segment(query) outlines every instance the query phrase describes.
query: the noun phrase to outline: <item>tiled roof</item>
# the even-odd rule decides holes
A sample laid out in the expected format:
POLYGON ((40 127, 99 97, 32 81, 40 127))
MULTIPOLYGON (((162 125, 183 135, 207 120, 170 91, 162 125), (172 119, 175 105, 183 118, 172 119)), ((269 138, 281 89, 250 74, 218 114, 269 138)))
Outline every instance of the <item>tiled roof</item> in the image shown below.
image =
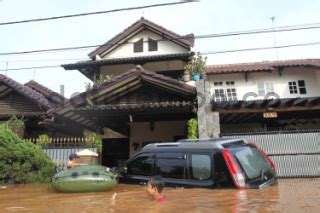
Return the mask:
POLYGON ((133 103, 127 104, 114 104, 106 105, 88 106, 80 108, 77 108, 76 111, 84 111, 89 110, 87 111, 98 110, 105 110, 109 111, 114 110, 125 110, 144 109, 152 109, 167 108, 186 107, 191 107, 195 106, 195 105, 194 101, 168 101, 164 102, 146 103, 141 103, 131 104, 133 103))
POLYGON ((146 28, 172 40, 172 41, 184 46, 189 47, 187 48, 193 47, 194 43, 194 36, 193 34, 189 34, 184 36, 182 36, 171 31, 161 26, 142 17, 141 19, 137 21, 133 24, 128 27, 123 31, 90 53, 88 55, 92 58, 108 50, 114 46, 114 44, 118 44, 125 38, 130 35, 137 30, 141 28, 146 28))
POLYGON ((196 88, 192 86, 186 84, 177 80, 157 73, 144 70, 141 66, 136 66, 136 68, 130 70, 119 75, 118 75, 111 79, 106 81, 99 86, 86 91, 72 98, 60 107, 58 107, 52 110, 49 111, 54 112, 55 112, 60 110, 68 106, 68 103, 76 103, 81 102, 82 99, 83 101, 83 97, 88 97, 88 95, 93 94, 99 94, 99 91, 110 87, 115 84, 119 83, 124 80, 125 80, 130 77, 134 76, 138 76, 142 78, 145 76, 150 77, 159 81, 160 82, 166 83, 172 87, 174 87, 177 89, 186 93, 191 97, 195 97, 196 95, 196 88))
POLYGON ((137 64, 140 62, 147 62, 162 59, 160 60, 168 59, 166 60, 173 59, 182 59, 187 58, 195 54, 193 53, 195 52, 189 52, 185 53, 167 54, 156 55, 142 56, 136 57, 116 58, 108 59, 96 60, 92 60, 80 61, 73 64, 68 64, 60 65, 67 70, 78 69, 92 65, 107 65, 114 64, 133 63, 137 64))
MULTIPOLYGON (((90 107, 100 104, 106 104, 107 99, 113 98, 116 94, 125 96, 125 91, 137 89, 135 86, 145 84, 150 84, 172 93, 185 99, 185 103, 181 102, 177 103, 169 103, 173 108, 175 104, 179 104, 180 109, 181 108, 191 107, 183 105, 188 104, 188 101, 194 101, 196 97, 196 88, 174 79, 152 72, 143 70, 142 66, 136 66, 136 68, 116 76, 110 80, 103 82, 100 86, 96 86, 70 99, 66 102, 48 111, 49 114, 54 115, 60 115, 79 123, 90 129, 94 129, 95 122, 91 120, 91 117, 82 117, 86 120, 76 120, 80 119, 77 110, 81 108, 89 106, 90 107)), ((112 105, 112 107, 120 107, 120 105, 112 105)), ((148 105, 145 107, 153 107, 152 105, 148 105)))
POLYGON ((98 89, 109 85, 110 84, 114 82, 120 81, 127 76, 132 75, 148 76, 162 81, 170 84, 173 86, 179 87, 181 89, 186 91, 190 93, 196 94, 196 90, 195 87, 191 86, 172 78, 153 72, 144 70, 141 66, 136 66, 136 68, 130 70, 122 74, 116 76, 112 79, 101 84, 99 88, 98 89))
POLYGON ((294 67, 303 66, 316 67, 320 67, 320 59, 299 59, 295 60, 290 60, 272 61, 256 62, 250 63, 228 64, 212 65, 208 65, 206 68, 206 73, 207 75, 214 74, 233 73, 252 72, 267 71, 271 71, 275 69, 275 68, 286 67, 294 67))
POLYGON ((4 84, 5 85, 11 89, 26 97, 30 99, 36 103, 40 106, 47 110, 52 108, 52 106, 49 102, 43 95, 32 89, 22 84, 21 84, 10 78, 1 74, 0 75, 0 83, 4 84))
POLYGON ((51 103, 51 104, 56 105, 62 103, 67 100, 67 99, 58 93, 53 91, 50 89, 35 81, 32 80, 27 83, 24 85, 36 91, 46 97, 51 103))
POLYGON ((249 109, 261 109, 265 111, 266 108, 280 108, 280 107, 288 109, 291 107, 315 106, 319 106, 320 104, 320 97, 316 96, 318 97, 293 98, 273 99, 254 100, 246 101, 242 100, 232 101, 221 101, 217 102, 213 100, 211 103, 212 109, 215 110, 223 109, 226 110, 239 110, 240 108, 249 109))
POLYGON ((34 117, 36 118, 44 115, 46 113, 44 112, 19 112, 18 114, 14 114, 10 113, 6 114, 0 114, 0 119, 8 119, 12 117, 13 115, 17 115, 22 117, 25 118, 34 118, 34 117))

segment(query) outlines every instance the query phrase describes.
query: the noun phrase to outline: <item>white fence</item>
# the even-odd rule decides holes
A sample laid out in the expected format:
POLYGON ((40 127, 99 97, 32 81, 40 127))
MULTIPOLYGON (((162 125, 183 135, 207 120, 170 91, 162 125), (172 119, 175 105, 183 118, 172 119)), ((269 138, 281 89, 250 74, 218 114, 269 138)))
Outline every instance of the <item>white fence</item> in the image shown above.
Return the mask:
POLYGON ((274 162, 276 166, 277 170, 278 177, 320 177, 320 132, 279 132, 255 134, 239 134, 225 135, 222 137, 233 138, 238 138, 238 137, 246 139, 248 141, 252 141, 258 144, 270 157, 274 162))

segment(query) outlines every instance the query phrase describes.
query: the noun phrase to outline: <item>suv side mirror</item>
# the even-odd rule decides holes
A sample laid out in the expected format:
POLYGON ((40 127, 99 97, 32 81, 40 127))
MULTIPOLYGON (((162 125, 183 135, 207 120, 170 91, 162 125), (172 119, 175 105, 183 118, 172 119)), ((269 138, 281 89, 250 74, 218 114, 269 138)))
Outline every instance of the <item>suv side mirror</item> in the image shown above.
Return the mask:
POLYGON ((120 175, 125 175, 127 172, 127 167, 114 167, 110 170, 114 173, 116 173, 120 175))

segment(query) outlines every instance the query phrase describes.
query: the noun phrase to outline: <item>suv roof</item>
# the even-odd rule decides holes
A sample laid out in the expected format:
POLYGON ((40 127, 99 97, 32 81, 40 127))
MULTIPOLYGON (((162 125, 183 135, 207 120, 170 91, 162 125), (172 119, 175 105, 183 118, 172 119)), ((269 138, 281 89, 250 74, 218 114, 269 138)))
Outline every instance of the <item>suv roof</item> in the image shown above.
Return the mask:
POLYGON ((154 143, 146 145, 142 150, 150 150, 167 148, 172 149, 178 148, 191 149, 204 149, 221 148, 225 148, 233 146, 237 146, 246 144, 246 141, 240 138, 220 138, 218 139, 201 139, 191 140, 187 139, 181 140, 177 142, 161 143, 154 143))

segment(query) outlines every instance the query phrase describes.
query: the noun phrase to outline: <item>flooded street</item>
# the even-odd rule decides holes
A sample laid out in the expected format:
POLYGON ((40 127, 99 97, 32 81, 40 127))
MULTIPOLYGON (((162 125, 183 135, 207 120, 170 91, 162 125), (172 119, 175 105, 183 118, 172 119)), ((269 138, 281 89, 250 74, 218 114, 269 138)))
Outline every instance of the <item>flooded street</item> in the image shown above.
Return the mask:
POLYGON ((161 204, 156 204, 147 197, 144 186, 119 184, 115 189, 117 196, 113 203, 112 200, 113 191, 94 193, 80 193, 76 194, 58 193, 54 192, 48 185, 28 185, 8 186, 4 185, 0 186, 0 212, 102 212, 233 212, 315 212, 320 212, 320 178, 315 179, 280 179, 278 185, 265 188, 260 190, 206 189, 199 189, 165 188, 164 193, 168 201, 161 204))

